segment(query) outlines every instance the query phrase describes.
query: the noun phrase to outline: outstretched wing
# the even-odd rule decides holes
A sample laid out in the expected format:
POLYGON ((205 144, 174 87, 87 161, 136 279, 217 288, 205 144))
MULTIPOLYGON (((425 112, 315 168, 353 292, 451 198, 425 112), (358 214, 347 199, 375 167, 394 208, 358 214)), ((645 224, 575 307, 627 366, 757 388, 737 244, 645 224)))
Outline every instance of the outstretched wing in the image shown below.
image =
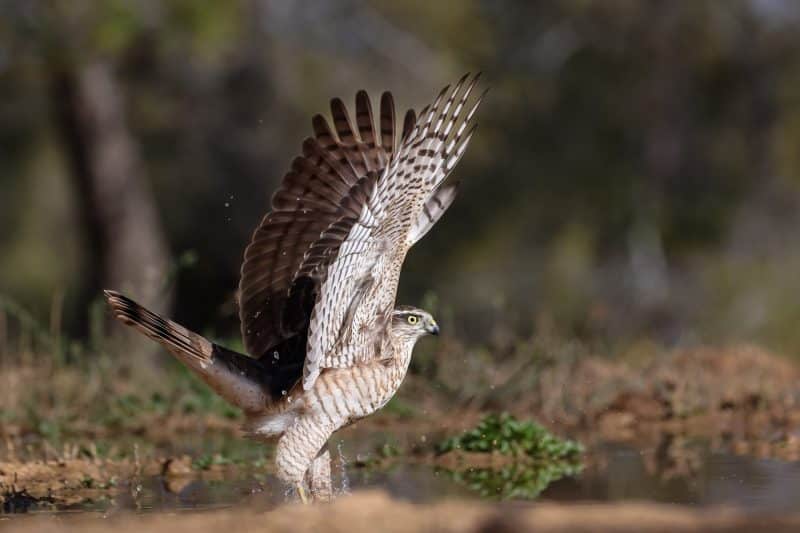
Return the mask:
MULTIPOLYGON (((355 128, 341 99, 331 100, 331 108, 334 130, 320 114, 312 119, 314 137, 304 140, 301 156, 295 159, 272 199, 272 211, 266 215, 255 231, 245 253, 240 282, 239 309, 244 344, 248 352, 256 358, 268 353, 274 366, 303 366, 306 348, 306 334, 312 310, 316 302, 322 275, 349 231, 348 221, 359 216, 361 208, 351 196, 360 197, 352 189, 369 174, 381 173, 391 159, 396 149, 395 110, 392 95, 387 92, 381 98, 378 131, 374 129, 370 99, 362 90, 356 97, 356 123, 355 128), (313 245, 316 252, 309 257, 313 245)), ((415 121, 414 111, 407 111, 404 135, 408 134, 415 121)), ((364 182, 356 190, 367 186, 364 182)))
POLYGON ((326 266, 309 325, 307 350, 303 378, 303 387, 309 390, 322 368, 346 367, 375 356, 379 351, 380 335, 385 329, 393 306, 402 263, 409 248, 424 235, 452 202, 456 190, 443 185, 444 180, 463 154, 474 131, 471 121, 483 95, 465 110, 478 76, 468 82, 465 75, 451 91, 447 86, 429 108, 425 108, 374 184, 362 190, 360 200, 351 203, 351 211, 361 208, 356 218, 348 218, 349 233, 338 244, 335 257, 326 266))

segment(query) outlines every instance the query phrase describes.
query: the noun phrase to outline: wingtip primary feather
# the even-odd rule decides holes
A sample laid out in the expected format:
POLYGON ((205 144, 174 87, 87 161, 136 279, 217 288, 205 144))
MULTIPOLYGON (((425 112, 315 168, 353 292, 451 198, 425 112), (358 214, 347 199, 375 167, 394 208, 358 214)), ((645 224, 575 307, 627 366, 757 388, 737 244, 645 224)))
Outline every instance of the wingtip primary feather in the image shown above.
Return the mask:
POLYGON ((394 100, 391 92, 385 91, 381 96, 379 125, 381 136, 381 146, 390 154, 394 152, 396 148, 396 125, 394 100))

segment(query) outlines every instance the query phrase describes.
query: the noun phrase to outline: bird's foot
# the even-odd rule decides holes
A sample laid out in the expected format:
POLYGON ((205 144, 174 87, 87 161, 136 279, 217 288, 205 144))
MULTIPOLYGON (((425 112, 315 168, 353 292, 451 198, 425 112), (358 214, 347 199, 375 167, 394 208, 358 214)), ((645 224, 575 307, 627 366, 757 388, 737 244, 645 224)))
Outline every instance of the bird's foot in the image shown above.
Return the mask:
POLYGON ((310 503, 310 501, 302 484, 298 484, 296 488, 297 488, 297 493, 302 503, 306 505, 310 503))

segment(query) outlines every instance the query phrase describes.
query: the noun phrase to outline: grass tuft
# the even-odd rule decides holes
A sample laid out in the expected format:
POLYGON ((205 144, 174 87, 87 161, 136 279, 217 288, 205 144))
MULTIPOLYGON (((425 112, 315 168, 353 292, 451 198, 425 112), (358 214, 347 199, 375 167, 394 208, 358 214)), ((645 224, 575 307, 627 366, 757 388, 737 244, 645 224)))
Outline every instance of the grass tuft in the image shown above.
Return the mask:
POLYGON ((535 422, 518 420, 507 413, 493 414, 484 417, 475 428, 457 436, 449 438, 437 446, 437 453, 442 454, 457 451, 472 453, 498 454, 508 457, 510 461, 487 467, 468 466, 464 469, 447 471, 452 479, 489 498, 516 499, 534 499, 551 483, 563 477, 578 474, 582 468, 581 457, 584 447, 577 442, 559 438, 535 422))

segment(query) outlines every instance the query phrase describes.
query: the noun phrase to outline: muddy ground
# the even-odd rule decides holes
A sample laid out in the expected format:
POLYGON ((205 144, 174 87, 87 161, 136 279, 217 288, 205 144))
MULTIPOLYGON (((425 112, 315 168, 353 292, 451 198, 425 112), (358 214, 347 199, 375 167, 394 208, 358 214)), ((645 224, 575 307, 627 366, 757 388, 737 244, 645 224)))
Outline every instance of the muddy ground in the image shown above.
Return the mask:
POLYGON ((174 514, 98 516, 37 516, 14 521, 0 522, 0 529, 7 531, 36 532, 89 532, 113 530, 117 533, 149 531, 154 532, 197 533, 226 531, 249 532, 343 532, 352 533, 364 531, 406 532, 417 531, 463 532, 505 532, 526 531, 549 532, 585 532, 596 531, 619 532, 747 532, 768 530, 774 533, 800 530, 800 514, 780 517, 766 516, 746 516, 732 509, 697 510, 673 506, 638 503, 561 505, 550 503, 526 506, 512 504, 493 505, 471 502, 448 501, 432 504, 418 505, 393 499, 383 492, 364 492, 341 498, 332 504, 309 506, 289 504, 267 512, 251 509, 232 509, 174 514))
MULTIPOLYGON (((347 430, 345 439, 363 443, 355 462, 360 469, 390 469, 393 461, 452 469, 493 466, 504 458, 435 454, 436 441, 474 426, 484 413, 508 409, 522 419, 535 419, 557 433, 579 440, 587 447, 584 464, 599 469, 609 468, 592 449, 601 444, 620 441, 639 448, 646 468, 662 478, 693 477, 700 459, 690 441, 699 437, 730 453, 789 461, 800 461, 800 369, 796 364, 754 347, 683 350, 647 360, 620 362, 602 357, 584 357, 547 364, 486 396, 452 405, 450 399, 418 377, 411 375, 398 401, 383 412, 347 430)), ((219 442, 238 441, 240 419, 202 397, 188 399, 201 408, 175 409, 187 400, 186 394, 159 400, 155 407, 136 396, 137 383, 103 379, 85 380, 62 369, 44 388, 39 370, 5 368, 0 377, 6 417, 0 421, 0 501, 5 511, 70 509, 91 502, 99 509, 113 509, 115 499, 136 500, 137 481, 158 475, 168 492, 178 493, 195 479, 211 480, 235 477, 242 468, 270 473, 271 446, 257 447, 258 458, 232 451, 203 455, 178 443, 187 435, 215 450, 219 442), (29 399, 51 404, 52 419, 42 412, 21 416, 29 399), (101 404, 123 396, 128 403, 101 404)), ((800 515, 767 516, 717 508, 702 509, 640 503, 594 504, 498 504, 452 501, 414 505, 379 492, 358 491, 330 506, 306 508, 292 505, 269 506, 138 516, 124 510, 104 519, 99 512, 25 517, 0 513, 0 529, 35 531, 89 531, 106 529, 203 532, 231 526, 243 531, 364 530, 411 531, 429 528, 444 531, 517 531, 535 524, 538 531, 743 531, 769 527, 776 531, 800 530, 800 515)))
MULTIPOLYGON (((789 449, 794 449, 793 430, 800 427, 800 364, 751 345, 722 348, 699 348, 658 353, 632 360, 594 356, 556 358, 535 364, 483 367, 480 375, 488 376, 485 386, 460 370, 458 358, 450 357, 434 379, 410 373, 393 402, 366 422, 376 428, 397 431, 459 431, 471 426, 485 412, 508 411, 522 419, 534 419, 559 433, 595 435, 616 439, 633 439, 664 431, 706 435, 724 434, 736 439, 762 438, 766 433, 785 438, 789 449), (476 392, 460 394, 459 388, 476 392)), ((193 433, 237 435, 242 418, 194 378, 184 375, 177 381, 161 376, 131 376, 128 368, 116 373, 44 366, 0 367, 0 439, 20 451, 36 439, 46 443, 138 436, 156 444, 169 444, 176 434, 193 433)))

